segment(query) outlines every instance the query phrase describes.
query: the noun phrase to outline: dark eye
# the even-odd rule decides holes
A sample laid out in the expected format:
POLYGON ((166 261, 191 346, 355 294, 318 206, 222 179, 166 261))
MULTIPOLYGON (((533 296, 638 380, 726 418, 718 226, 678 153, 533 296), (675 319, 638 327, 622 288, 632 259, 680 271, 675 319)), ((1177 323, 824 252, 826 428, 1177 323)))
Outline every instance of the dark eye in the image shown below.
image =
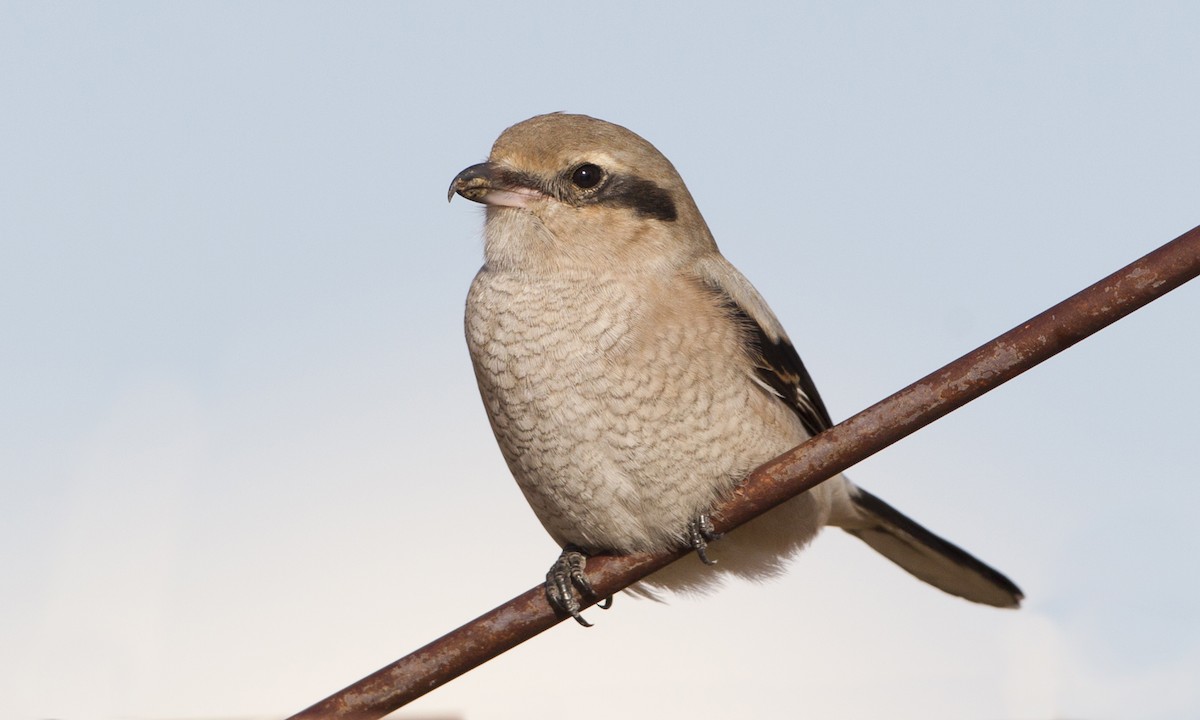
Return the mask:
POLYGON ((576 186, 583 189, 590 189, 595 187, 599 184, 603 177, 603 171, 598 165, 587 163, 576 168, 573 172, 571 178, 572 183, 576 186))

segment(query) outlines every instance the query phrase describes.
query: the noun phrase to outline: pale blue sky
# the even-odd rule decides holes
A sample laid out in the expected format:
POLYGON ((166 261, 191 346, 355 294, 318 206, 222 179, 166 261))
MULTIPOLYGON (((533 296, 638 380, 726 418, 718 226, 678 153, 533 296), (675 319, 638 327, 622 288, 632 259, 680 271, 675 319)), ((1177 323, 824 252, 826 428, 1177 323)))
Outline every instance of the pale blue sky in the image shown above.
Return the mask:
MULTIPOLYGON (((462 300, 480 259, 478 207, 444 201, 447 183, 511 123, 552 109, 588 113, 625 125, 655 143, 681 170, 724 251, 763 292, 789 330, 837 420, 848 416, 1200 223, 1200 62, 1196 3, 605 4, 26 3, 0 3, 0 365, 0 717, 22 719, 277 717, 297 710, 537 583, 556 552, 506 471, 481 410, 461 333, 462 300)), ((713 716, 859 718, 1193 718, 1200 715, 1199 535, 1195 405, 1200 399, 1199 285, 1191 284, 853 470, 854 480, 1011 575, 1029 599, 1015 614, 970 605, 917 583, 841 532, 825 533, 780 581, 662 605, 621 597, 589 632, 567 623, 410 706, 411 715, 461 714, 472 720, 543 717, 569 706, 573 718, 713 716)))

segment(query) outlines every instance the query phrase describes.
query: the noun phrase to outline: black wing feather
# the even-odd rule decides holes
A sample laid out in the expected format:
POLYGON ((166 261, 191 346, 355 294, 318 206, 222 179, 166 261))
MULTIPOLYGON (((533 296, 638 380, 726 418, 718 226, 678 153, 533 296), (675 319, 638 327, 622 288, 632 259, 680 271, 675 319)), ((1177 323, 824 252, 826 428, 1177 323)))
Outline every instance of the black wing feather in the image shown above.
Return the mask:
POLYGON ((724 304, 735 320, 746 329, 747 350, 754 361, 757 376, 780 395, 782 400, 794 411, 810 435, 815 435, 833 426, 833 422, 810 375, 793 346, 786 338, 772 339, 755 319, 727 294, 722 293, 724 304))

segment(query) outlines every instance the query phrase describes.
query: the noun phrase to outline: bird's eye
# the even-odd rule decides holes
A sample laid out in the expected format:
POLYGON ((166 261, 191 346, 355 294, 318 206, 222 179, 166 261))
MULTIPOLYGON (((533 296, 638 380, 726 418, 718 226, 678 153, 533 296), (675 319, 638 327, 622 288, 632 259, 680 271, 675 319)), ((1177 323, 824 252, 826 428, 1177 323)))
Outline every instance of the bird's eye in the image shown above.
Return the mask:
POLYGON ((571 177, 571 182, 576 186, 582 189, 590 189, 595 187, 599 184, 603 177, 603 171, 599 166, 589 163, 585 163, 574 170, 571 177))

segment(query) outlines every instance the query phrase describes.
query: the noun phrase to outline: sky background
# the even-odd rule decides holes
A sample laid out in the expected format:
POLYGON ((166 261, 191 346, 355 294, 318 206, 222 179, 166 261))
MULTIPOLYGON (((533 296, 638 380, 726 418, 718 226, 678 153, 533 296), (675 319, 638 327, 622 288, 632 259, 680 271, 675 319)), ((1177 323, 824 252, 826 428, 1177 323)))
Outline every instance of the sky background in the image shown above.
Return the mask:
MULTIPOLYGON (((679 168, 725 253, 757 285, 788 329, 836 419, 842 420, 1200 223, 1200 6, 1195 3, 537 3, 6 3, 0 7, 0 536, 0 717, 16 720, 271 718, 293 713, 538 583, 557 552, 507 473, 478 399, 460 325, 465 292, 481 261, 480 208, 444 197, 456 172, 483 159, 502 129, 531 115, 564 109, 621 123, 655 143, 679 168)), ((779 581, 659 604, 623 596, 586 631, 569 621, 410 705, 399 717, 609 717, 1194 718, 1200 715, 1200 546, 1196 403, 1200 402, 1200 284, 1190 284, 851 470, 858 483, 1010 575, 1028 596, 1016 613, 975 606, 920 584, 841 531, 825 532, 779 581)))

